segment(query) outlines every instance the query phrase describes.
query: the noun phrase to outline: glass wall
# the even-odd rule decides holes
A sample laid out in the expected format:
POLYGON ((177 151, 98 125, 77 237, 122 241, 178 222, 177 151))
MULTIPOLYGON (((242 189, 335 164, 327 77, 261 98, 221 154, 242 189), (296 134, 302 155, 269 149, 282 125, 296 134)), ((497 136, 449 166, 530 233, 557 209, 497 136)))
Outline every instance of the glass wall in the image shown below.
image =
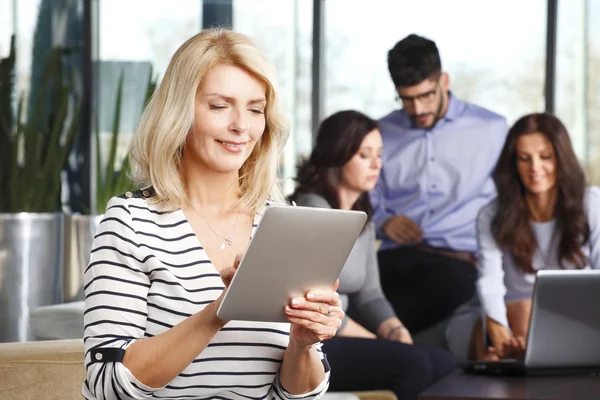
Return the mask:
MULTIPOLYGON (((107 148, 114 111, 114 101, 119 74, 122 70, 125 75, 125 92, 119 151, 123 156, 139 119, 139 112, 143 103, 144 86, 151 68, 156 78, 160 80, 173 53, 187 39, 202 30, 202 19, 203 2, 199 0, 179 0, 175 3, 158 0, 96 0, 98 19, 98 50, 95 75, 98 98, 97 110, 103 138, 103 147, 107 148)), ((282 162, 282 171, 287 191, 292 190, 298 154, 311 151, 310 117, 312 1, 255 0, 247 1, 233 1, 232 15, 229 20, 234 30, 249 35, 266 53, 276 67, 284 103, 290 120, 291 133, 282 162), (277 18, 264 18, 272 14, 277 18)))
POLYGON ((299 159, 310 153, 312 146, 311 123, 311 83, 312 47, 312 1, 282 0, 233 0, 233 29, 249 36, 264 50, 276 69, 284 103, 290 123, 290 135, 282 162, 282 169, 285 191, 289 193, 295 188, 293 179, 299 159), (264 18, 269 15, 278 17, 276 18, 264 18))
POLYGON ((285 192, 291 192, 294 187, 294 178, 299 158, 309 153, 312 147, 310 98, 311 94, 312 33, 312 2, 292 0, 258 0, 248 1, 238 0, 233 2, 233 29, 249 36, 265 51, 277 71, 284 103, 290 123, 290 135, 282 161, 284 185, 285 192), (276 15, 278 18, 265 18, 266 15, 276 15))
POLYGON ((18 50, 16 64, 15 93, 28 93, 30 86, 33 43, 35 34, 36 21, 41 0, 22 0, 17 2, 16 0, 0 0, 0 57, 4 57, 8 56, 10 48, 10 39, 11 35, 15 35, 16 46, 18 50))
POLYGON ((571 134, 576 151, 581 160, 585 162, 590 180, 596 184, 600 183, 600 116, 597 112, 600 108, 600 2, 588 0, 559 0, 557 51, 556 102, 556 113, 565 123, 571 134))
POLYGON ((10 35, 14 33, 14 6, 15 0, 0 0, 0 57, 6 57, 9 51, 10 35))
POLYGON ((161 0, 93 0, 92 16, 97 26, 93 31, 96 39, 93 44, 94 70, 93 76, 95 97, 92 109, 94 125, 97 123, 101 139, 101 166, 107 163, 115 114, 115 107, 119 78, 123 75, 123 93, 120 119, 119 140, 116 160, 122 160, 126 154, 143 108, 149 79, 160 79, 164 73, 172 55, 182 43, 202 29, 202 0, 179 0, 175 3, 161 0))
MULTIPOLYGON (((50 119, 59 112, 59 106, 53 97, 56 93, 41 92, 39 89, 47 58, 53 49, 62 47, 61 58, 64 76, 71 79, 72 88, 70 92, 71 100, 80 102, 84 97, 83 63, 84 59, 83 44, 84 31, 83 14, 84 2, 77 0, 0 0, 0 57, 9 56, 11 38, 14 34, 16 48, 15 77, 12 95, 13 113, 16 117, 17 103, 21 102, 22 106, 21 122, 34 121, 34 116, 40 120, 46 115, 50 119), (34 106, 38 97, 45 98, 45 102, 40 102, 42 108, 35 115, 34 106)), ((74 199, 81 202, 75 191, 81 193, 82 189, 83 173, 79 169, 75 157, 71 157, 62 177, 63 181, 62 199, 65 204, 74 199), (69 182, 74 182, 71 188, 77 188, 70 191, 69 182)), ((84 128, 75 140, 74 149, 78 148, 87 132, 84 128)), ((47 120, 39 123, 45 125, 47 120)))
MULTIPOLYGON (((399 107, 386 65, 387 52, 400 39, 411 33, 417 33, 435 40, 440 50, 444 69, 450 73, 452 90, 460 97, 505 115, 510 123, 523 114, 544 109, 544 95, 547 0, 518 1, 440 0, 322 0, 324 7, 324 116, 342 109, 356 108, 377 119, 399 107)), ((73 8, 81 15, 81 4, 92 4, 92 24, 83 28, 92 32, 93 94, 90 120, 98 121, 104 149, 110 138, 114 114, 114 103, 119 75, 124 73, 124 102, 122 111, 119 153, 124 155, 140 115, 147 80, 150 74, 159 81, 175 49, 188 38, 203 28, 203 14, 206 4, 223 4, 207 0, 40 0, 0 0, 0 55, 7 55, 10 34, 17 33, 18 59, 16 86, 17 93, 28 93, 36 74, 34 58, 36 46, 49 46, 81 39, 69 23, 69 15, 58 11, 73 8), (43 35, 41 21, 54 29, 53 35, 43 35), (40 17, 51 3, 53 11, 47 21, 40 17)), ((298 161, 309 154, 312 146, 311 117, 313 0, 232 0, 229 19, 234 30, 247 34, 263 48, 276 67, 291 128, 291 134, 282 163, 287 192, 293 188, 292 178, 298 161)), ((579 156, 588 162, 600 164, 600 118, 595 111, 600 103, 600 2, 592 0, 559 0, 556 92, 556 113, 567 123, 579 156)))
POLYGON ((325 78, 325 115, 344 109, 353 108, 365 112, 374 118, 380 118, 399 106, 395 101, 396 94, 387 69, 387 52, 400 40, 412 32, 435 40, 440 51, 443 69, 449 73, 453 92, 464 100, 470 101, 504 115, 512 122, 524 113, 544 110, 544 86, 546 23, 546 0, 521 0, 492 1, 470 0, 398 0, 394 1, 380 0, 325 0, 326 71, 325 78))
POLYGON ((96 0, 98 5, 99 24, 98 29, 99 61, 116 61, 150 63, 158 75, 162 76, 174 51, 187 39, 200 31, 202 27, 202 0, 179 0, 172 2, 161 0, 96 0))
POLYGON ((69 70, 76 73, 76 79, 81 80, 80 67, 82 42, 82 3, 76 0, 0 0, 0 57, 6 57, 9 52, 11 35, 15 34, 16 56, 15 97, 25 96, 24 113, 27 114, 28 98, 31 91, 36 91, 45 58, 53 47, 64 46, 72 50, 71 56, 64 59, 69 70))

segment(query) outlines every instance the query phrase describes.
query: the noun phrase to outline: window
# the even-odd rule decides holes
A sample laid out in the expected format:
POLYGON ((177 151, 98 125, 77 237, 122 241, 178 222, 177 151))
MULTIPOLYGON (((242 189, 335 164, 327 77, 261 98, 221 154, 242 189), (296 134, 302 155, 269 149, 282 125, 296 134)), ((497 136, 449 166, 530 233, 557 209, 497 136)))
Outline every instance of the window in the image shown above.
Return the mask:
POLYGON ((8 56, 10 47, 10 38, 15 30, 13 18, 14 18, 14 0, 0 0, 0 57, 3 58, 8 56))
MULTIPOLYGON (((121 169, 121 162, 126 156, 144 106, 149 78, 160 81, 174 52, 186 40, 201 30, 202 20, 202 0, 179 0, 172 2, 161 0, 93 0, 92 21, 97 24, 92 30, 96 40, 93 46, 93 74, 94 96, 92 110, 92 134, 98 128, 100 135, 100 163, 94 162, 91 168, 95 177, 98 166, 103 176, 106 170, 111 143, 119 78, 123 75, 123 82, 115 169, 121 169)), ((92 208, 103 199, 92 196, 92 208)), ((98 204, 99 210, 105 205, 98 204)))
POLYGON ((418 1, 402 0, 391 1, 327 0, 325 4, 326 77, 325 117, 339 110, 352 108, 362 111, 374 118, 379 118, 399 107, 395 100, 395 91, 387 69, 387 52, 400 40, 412 32, 435 40, 440 51, 443 69, 449 73, 452 91, 461 98, 490 109, 507 117, 510 124, 525 113, 544 110, 544 97, 546 18, 546 0, 510 0, 498 2, 474 0, 422 0, 418 1))
MULTIPOLYGON (((198 0, 178 0, 176 4, 162 0, 97 0, 99 19, 99 48, 96 74, 99 97, 98 111, 103 136, 107 137, 112 125, 113 105, 120 69, 125 71, 125 89, 127 102, 124 106, 120 140, 121 152, 125 152, 138 121, 143 99, 143 88, 150 66, 160 80, 174 51, 186 40, 202 29, 202 12, 203 2, 198 0)), ((233 30, 247 35, 259 45, 275 65, 283 101, 290 123, 291 132, 282 161, 282 170, 286 192, 290 192, 294 186, 293 180, 298 158, 309 153, 312 145, 310 130, 310 116, 312 13, 312 2, 289 0, 233 0, 233 30)))
POLYGON ((295 186, 293 179, 296 175, 296 167, 300 159, 309 155, 312 149, 311 122, 311 81, 312 49, 312 1, 283 0, 233 0, 233 30, 248 35, 264 51, 271 62, 275 65, 283 101, 290 124, 290 137, 286 145, 282 166, 284 189, 287 194, 291 193, 295 186))
MULTIPOLYGON (((176 4, 162 0, 96 0, 98 17, 98 49, 94 67, 96 102, 93 112, 97 112, 102 140, 102 150, 108 145, 113 122, 115 97, 120 74, 124 73, 123 98, 120 126, 119 147, 117 159, 121 159, 126 153, 143 108, 147 81, 151 73, 160 80, 166 69, 172 55, 183 42, 201 30, 202 2, 198 0, 178 0, 176 4)), ((108 152, 103 150, 102 154, 106 157, 108 152)))
POLYGON ((590 180, 596 184, 600 182, 600 117, 597 112, 600 107, 600 3, 596 1, 582 0, 566 1, 559 1, 558 15, 556 91, 556 113, 566 125, 571 135, 572 141, 577 154, 587 168, 590 180))

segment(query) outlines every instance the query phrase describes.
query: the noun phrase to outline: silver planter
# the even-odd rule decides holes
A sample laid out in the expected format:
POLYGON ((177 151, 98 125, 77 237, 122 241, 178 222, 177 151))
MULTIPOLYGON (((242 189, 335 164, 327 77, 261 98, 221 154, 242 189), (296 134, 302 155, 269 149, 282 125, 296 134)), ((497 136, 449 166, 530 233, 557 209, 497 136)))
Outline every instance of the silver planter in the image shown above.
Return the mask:
POLYGON ((83 290, 83 274, 89 262, 91 247, 98 226, 102 219, 103 215, 65 215, 64 256, 63 302, 80 301, 84 299, 83 290))
POLYGON ((61 303, 63 295, 63 259, 62 244, 64 221, 62 214, 24 213, 0 214, 0 342, 9 342, 34 340, 29 317, 30 311, 40 306, 61 303))

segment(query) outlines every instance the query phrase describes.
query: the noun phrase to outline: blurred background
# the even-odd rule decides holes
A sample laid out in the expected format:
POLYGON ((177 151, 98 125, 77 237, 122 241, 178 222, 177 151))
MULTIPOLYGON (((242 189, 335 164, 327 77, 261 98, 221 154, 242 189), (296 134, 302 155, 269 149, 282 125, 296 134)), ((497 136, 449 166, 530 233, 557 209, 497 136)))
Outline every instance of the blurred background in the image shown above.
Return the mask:
POLYGON ((400 107, 387 70, 387 52, 398 41, 413 32, 436 41, 454 94, 506 116, 510 125, 526 112, 552 111, 567 124, 579 158, 587 168, 590 182, 600 182, 600 0, 122 0, 0 0, 0 342, 36 338, 29 320, 33 310, 45 305, 81 300, 81 274, 87 262, 91 240, 109 197, 131 189, 126 180, 128 146, 146 100, 161 78, 173 53, 184 41, 205 27, 224 26, 250 36, 267 54, 276 67, 292 131, 280 166, 287 193, 293 189, 296 164, 310 153, 317 124, 326 116, 343 109, 358 109, 377 119, 400 107))
POLYGON ((120 74, 124 74, 118 155, 124 155, 142 109, 148 74, 159 81, 173 52, 189 37, 208 26, 228 26, 251 37, 265 50, 277 68, 292 129, 284 159, 282 173, 290 190, 297 160, 310 152, 315 125, 323 117, 341 109, 356 108, 377 119, 398 106, 386 66, 387 51, 399 40, 410 33, 418 33, 436 41, 440 50, 444 69, 450 73, 453 91, 461 97, 505 115, 511 123, 522 114, 543 110, 553 111, 566 122, 581 160, 589 164, 600 158, 600 116, 594 112, 600 105, 600 0, 452 0, 368 0, 0 0, 0 58, 8 55, 12 33, 16 38, 16 93, 27 95, 36 89, 43 59, 52 46, 66 46, 73 49, 70 62, 78 73, 80 93, 83 97, 82 122, 74 150, 82 159, 70 161, 68 204, 75 211, 91 206, 94 171, 92 129, 97 118, 105 142, 113 123, 115 94, 120 74))

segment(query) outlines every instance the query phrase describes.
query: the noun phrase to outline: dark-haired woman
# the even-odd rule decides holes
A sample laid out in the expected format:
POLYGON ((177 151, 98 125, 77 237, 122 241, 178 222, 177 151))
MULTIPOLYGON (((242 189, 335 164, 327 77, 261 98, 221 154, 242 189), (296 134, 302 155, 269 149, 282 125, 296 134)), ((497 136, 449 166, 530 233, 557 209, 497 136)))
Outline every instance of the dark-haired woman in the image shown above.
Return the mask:
POLYGON ((298 187, 292 198, 298 205, 328 208, 361 210, 367 213, 369 220, 354 247, 340 275, 339 293, 345 310, 350 306, 366 327, 346 315, 337 337, 324 342, 323 348, 332 367, 330 389, 334 391, 352 391, 386 389, 393 390, 399 399, 416 399, 419 393, 450 372, 455 367, 455 360, 449 352, 439 348, 412 344, 411 334, 397 317, 391 305, 384 296, 380 285, 376 253, 374 227, 370 219, 373 213, 368 194, 375 187, 381 168, 382 139, 375 121, 361 113, 349 110, 336 113, 324 120, 320 126, 315 146, 309 160, 301 167, 298 177, 298 187))
POLYGON ((575 269, 600 268, 600 188, 586 186, 585 176, 572 147, 567 130, 559 119, 549 113, 537 113, 524 116, 518 120, 510 130, 494 173, 498 196, 496 200, 481 209, 478 219, 478 264, 479 276, 477 284, 478 300, 457 310, 448 327, 447 336, 451 349, 458 357, 485 360, 523 357, 531 309, 531 298, 536 272, 541 269, 575 269))

